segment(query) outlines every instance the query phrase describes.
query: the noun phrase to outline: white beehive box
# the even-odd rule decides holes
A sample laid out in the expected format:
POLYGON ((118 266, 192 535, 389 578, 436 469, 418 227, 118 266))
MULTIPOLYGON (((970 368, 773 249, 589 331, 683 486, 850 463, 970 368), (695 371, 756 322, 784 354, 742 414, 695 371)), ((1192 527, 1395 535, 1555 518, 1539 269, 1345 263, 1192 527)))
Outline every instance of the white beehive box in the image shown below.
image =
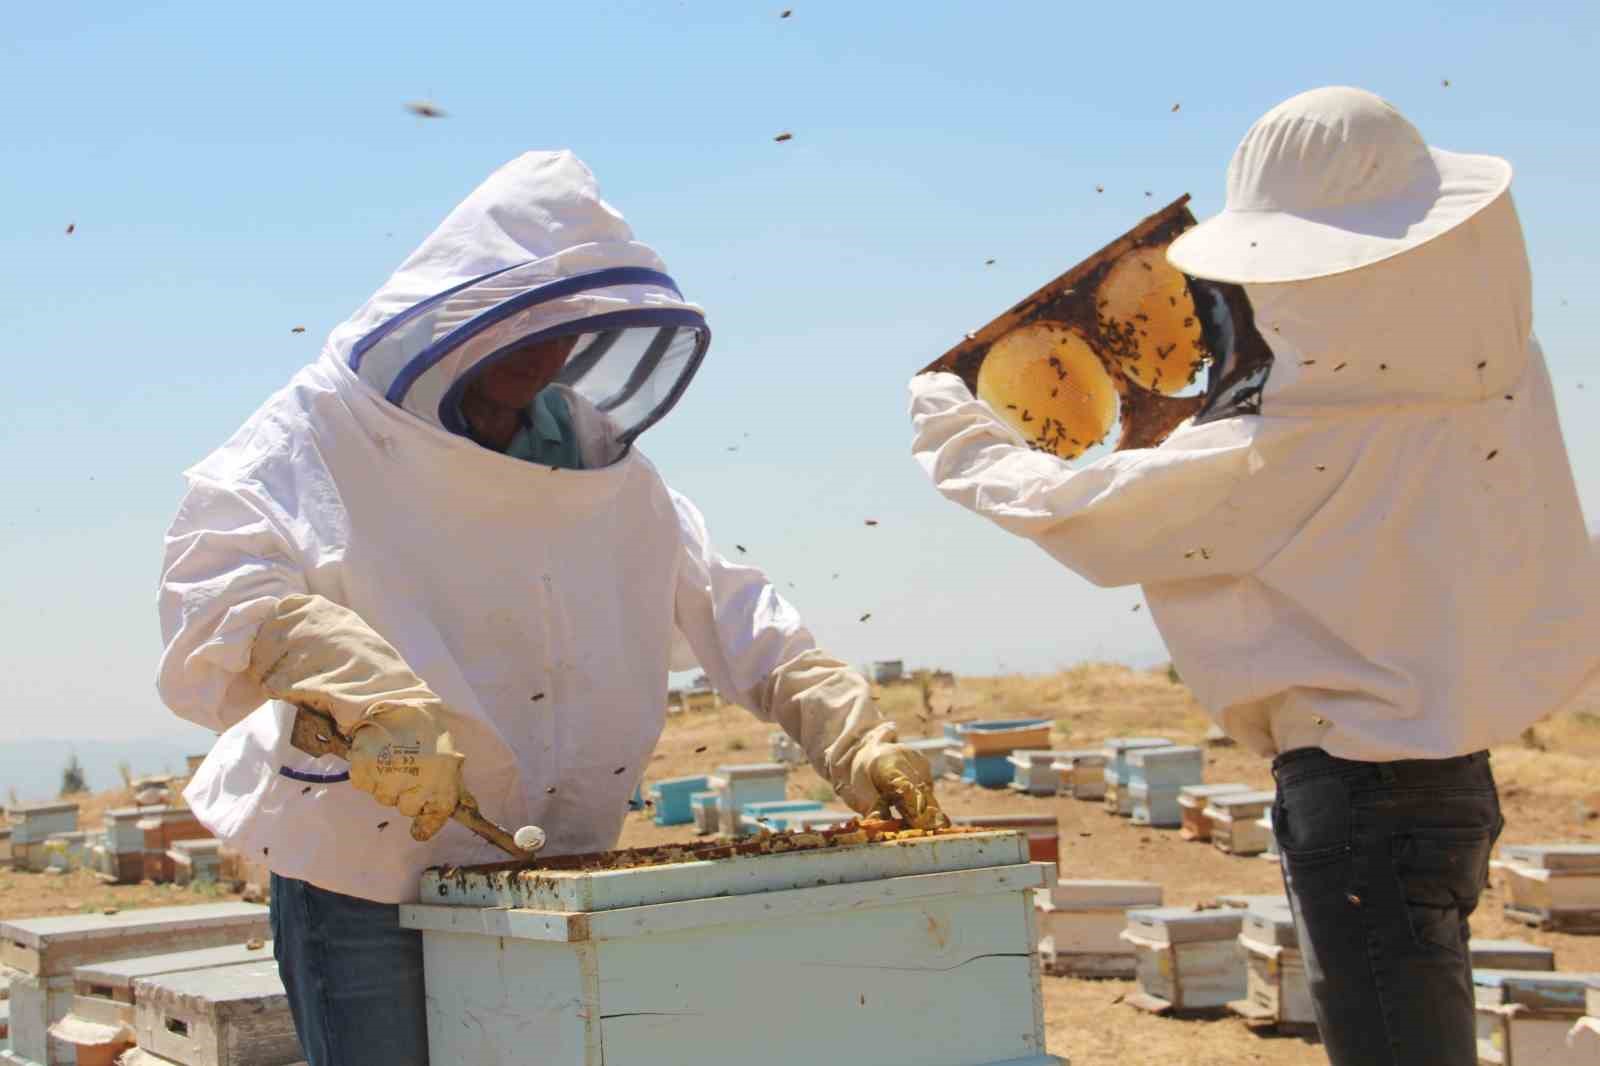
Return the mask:
POLYGON ((1043 1021, 1031 893, 1044 880, 1041 867, 1029 863, 1020 833, 971 833, 595 872, 503 868, 431 872, 424 877, 420 898, 438 902, 401 907, 401 924, 424 932, 431 1060, 439 1064, 537 1061, 555 1066, 648 1066, 764 1063, 768 1066, 836 1061, 845 1048, 854 1062, 913 1062, 927 1066, 1045 1066, 1043 1021))
POLYGON ((1131 798, 1126 788, 1131 778, 1129 756, 1131 752, 1144 749, 1174 746, 1169 739, 1154 737, 1122 737, 1106 740, 1104 750, 1106 760, 1103 773, 1104 781, 1103 801, 1107 811, 1125 817, 1130 817, 1132 812, 1131 798))
POLYGON ((1133 1006, 1158 1013, 1217 1009, 1244 997, 1246 990, 1245 966, 1237 941, 1246 912, 1229 907, 1196 911, 1185 907, 1129 911, 1123 938, 1136 949, 1137 975, 1142 990, 1128 999, 1133 1006))
POLYGON ((1181 834, 1185 840, 1210 841, 1212 833, 1212 824, 1206 813, 1211 798, 1222 795, 1251 791, 1250 786, 1240 783, 1193 784, 1180 788, 1178 798, 1181 820, 1181 834))
POLYGON ((47 839, 54 833, 76 831, 78 822, 78 804, 69 802, 57 802, 19 805, 8 808, 8 816, 12 824, 11 836, 13 863, 19 869, 41 872, 48 867, 47 839))
POLYGON ((1100 800, 1104 798, 1106 787, 1105 772, 1107 757, 1102 749, 1084 749, 1060 752, 1053 766, 1059 780, 1059 792, 1080 800, 1100 800))
POLYGON ((1506 916, 1533 926, 1568 932, 1600 932, 1600 845, 1582 844, 1505 845, 1501 850, 1502 858, 1491 865, 1505 875, 1511 898, 1505 905, 1506 916))
POLYGON ((1219 795, 1211 798, 1206 813, 1212 824, 1212 842, 1220 851, 1241 856, 1259 855, 1267 849, 1267 839, 1258 822, 1274 802, 1275 793, 1269 789, 1219 795))
POLYGON ((139 1048, 182 1066, 286 1066, 304 1059, 276 963, 269 960, 200 971, 192 971, 139 979, 135 984, 135 1023, 139 1048))
POLYGON ((215 881, 219 879, 221 842, 213 838, 177 841, 167 852, 173 864, 175 883, 184 885, 199 881, 215 881))
POLYGON ((1280 861, 1280 854, 1278 849, 1270 812, 1262 815, 1255 823, 1263 835, 1266 847, 1260 856, 1264 859, 1275 862, 1280 861))
POLYGON ((733 835, 743 832, 741 821, 745 804, 757 802, 774 802, 784 800, 789 767, 780 763, 759 763, 720 766, 716 774, 720 799, 718 818, 722 833, 733 835))
POLYGON ((1476 1007, 1479 1062, 1501 1066, 1585 1066, 1592 1061, 1567 1044, 1567 1034, 1585 1013, 1587 985, 1598 975, 1494 970, 1473 970, 1476 1007))
POLYGON ((83 830, 51 834, 45 841, 46 867, 64 872, 88 866, 91 856, 91 849, 99 833, 83 830))
POLYGON ((270 935, 267 907, 243 903, 224 903, 127 911, 109 915, 97 914, 0 921, 0 972, 10 978, 12 1008, 10 1062, 53 1064, 75 1062, 72 1046, 48 1037, 49 1026, 69 1013, 74 995, 73 972, 80 965, 263 939, 270 935))
POLYGON ((1122 938, 1129 910, 1162 906, 1163 887, 1153 882, 1108 880, 1061 880, 1038 891, 1036 901, 1039 923, 1041 956, 1048 974, 1089 978, 1132 978, 1136 972, 1136 954, 1133 946, 1122 938))
POLYGON ((1026 794, 1043 796, 1057 794, 1060 788, 1060 779, 1053 766, 1063 753, 1052 750, 1016 750, 1007 757, 1013 768, 1013 778, 1009 787, 1026 794))
POLYGON ((1471 964, 1474 969, 1532 971, 1552 972, 1556 969, 1554 953, 1552 949, 1517 940, 1503 939, 1471 938, 1468 946, 1471 964))
POLYGON ((134 984, 137 979, 173 973, 202 970, 273 959, 271 941, 252 940, 248 943, 78 966, 73 973, 74 997, 71 1012, 50 1027, 51 1036, 76 1048, 79 1066, 95 1056, 111 1057, 135 1044, 134 984))
POLYGON ((6 868, 11 866, 13 858, 12 851, 12 828, 8 825, 0 825, 0 868, 6 868))
POLYGON ((1239 1000, 1229 1003, 1229 1008, 1252 1022, 1302 1030, 1316 1025, 1315 1010, 1291 912, 1284 909, 1247 911, 1238 942, 1244 953, 1246 964, 1246 995, 1239 1000))

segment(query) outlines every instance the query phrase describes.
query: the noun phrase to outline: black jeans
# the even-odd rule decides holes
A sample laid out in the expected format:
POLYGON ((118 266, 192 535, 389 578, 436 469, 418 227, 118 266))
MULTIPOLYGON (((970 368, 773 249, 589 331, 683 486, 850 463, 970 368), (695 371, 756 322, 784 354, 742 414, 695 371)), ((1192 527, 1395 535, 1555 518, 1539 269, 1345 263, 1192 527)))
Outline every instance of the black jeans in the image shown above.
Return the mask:
POLYGON ((1368 763, 1338 759, 1318 749, 1303 748, 1281 754, 1272 763, 1278 789, 1272 819, 1322 1039, 1333 1066, 1473 1066, 1477 1063, 1468 920, 1486 883, 1491 850, 1504 825, 1486 751, 1451 759, 1368 763))

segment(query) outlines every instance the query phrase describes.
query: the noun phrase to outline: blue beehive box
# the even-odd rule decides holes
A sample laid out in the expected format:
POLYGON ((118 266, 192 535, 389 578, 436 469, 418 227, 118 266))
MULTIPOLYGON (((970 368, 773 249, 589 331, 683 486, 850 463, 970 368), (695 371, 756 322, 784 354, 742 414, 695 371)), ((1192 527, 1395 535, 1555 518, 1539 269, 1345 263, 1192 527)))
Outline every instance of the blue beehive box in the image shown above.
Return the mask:
POLYGON ((654 820, 657 825, 664 826, 688 824, 695 820, 690 798, 694 793, 705 791, 709 786, 708 776, 700 775, 666 779, 653 783, 650 787, 650 794, 654 804, 654 820))
POLYGON ((741 832, 747 834, 765 828, 776 832, 789 828, 789 819, 784 816, 824 810, 824 803, 810 800, 783 800, 747 804, 741 811, 741 832))
POLYGON ((966 759, 963 777, 982 787, 994 789, 1004 788, 1012 783, 1014 771, 1009 754, 969 756, 966 759))

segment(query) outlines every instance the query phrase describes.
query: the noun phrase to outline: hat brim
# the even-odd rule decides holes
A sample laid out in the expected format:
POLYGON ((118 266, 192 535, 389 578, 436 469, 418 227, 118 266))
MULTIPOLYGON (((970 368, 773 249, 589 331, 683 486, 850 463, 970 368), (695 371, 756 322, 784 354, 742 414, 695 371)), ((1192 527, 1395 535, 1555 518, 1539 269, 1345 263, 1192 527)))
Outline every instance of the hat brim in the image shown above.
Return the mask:
POLYGON ((1224 211, 1180 235, 1168 248, 1168 259, 1178 270, 1193 277, 1237 284, 1295 282, 1344 273, 1396 257, 1450 231, 1495 201, 1511 184, 1512 166, 1498 157, 1454 153, 1429 147, 1440 178, 1394 198, 1311 215, 1274 211, 1224 211))

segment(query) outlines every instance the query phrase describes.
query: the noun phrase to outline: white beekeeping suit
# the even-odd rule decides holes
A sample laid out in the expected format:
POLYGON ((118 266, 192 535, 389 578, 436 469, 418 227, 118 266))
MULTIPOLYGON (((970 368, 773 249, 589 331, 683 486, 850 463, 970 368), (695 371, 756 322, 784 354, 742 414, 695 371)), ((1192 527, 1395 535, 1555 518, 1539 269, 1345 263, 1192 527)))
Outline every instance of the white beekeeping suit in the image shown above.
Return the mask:
POLYGON ((674 647, 685 643, 721 692, 790 731, 847 802, 865 811, 879 801, 877 762, 893 739, 858 675, 824 653, 760 570, 728 562, 713 547, 695 506, 669 489, 632 441, 676 403, 710 339, 700 309, 684 301, 659 259, 600 198, 592 174, 570 153, 528 153, 500 169, 458 206, 354 317, 333 331, 320 357, 265 403, 226 444, 187 472, 188 490, 169 534, 159 603, 166 645, 158 678, 163 699, 182 717, 225 732, 185 793, 200 819, 219 836, 289 877, 382 903, 412 900, 425 866, 493 861, 504 857, 452 821, 425 842, 411 839, 404 819, 353 787, 342 759, 308 756, 289 745, 290 705, 262 703, 269 693, 321 702, 348 729, 378 693, 389 706, 449 713, 441 759, 465 768, 462 784, 501 824, 544 826, 550 855, 610 848, 663 724, 674 647), (582 449, 584 470, 539 465, 484 448, 463 434, 460 393, 472 374, 532 337, 577 337, 557 384, 582 449))
POLYGON ((1370 93, 1323 89, 1288 101, 1258 123, 1234 157, 1227 211, 1173 243, 1170 261, 1191 275, 1243 284, 1273 358, 1258 410, 1182 426, 1157 448, 1115 453, 1078 468, 1032 450, 950 374, 921 375, 910 386, 915 456, 942 494, 1023 537, 1098 585, 1141 584, 1178 671, 1226 731, 1262 753, 1316 745, 1339 757, 1368 760, 1453 757, 1503 741, 1566 703, 1600 671, 1600 582, 1562 441, 1546 365, 1532 332, 1530 272, 1504 161, 1427 149, 1411 125, 1370 93))

